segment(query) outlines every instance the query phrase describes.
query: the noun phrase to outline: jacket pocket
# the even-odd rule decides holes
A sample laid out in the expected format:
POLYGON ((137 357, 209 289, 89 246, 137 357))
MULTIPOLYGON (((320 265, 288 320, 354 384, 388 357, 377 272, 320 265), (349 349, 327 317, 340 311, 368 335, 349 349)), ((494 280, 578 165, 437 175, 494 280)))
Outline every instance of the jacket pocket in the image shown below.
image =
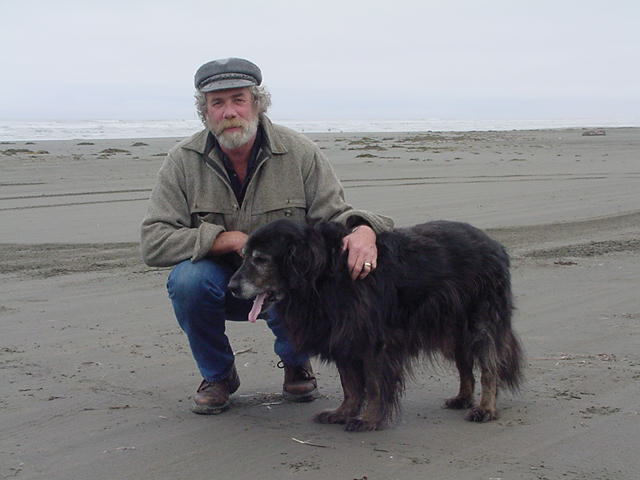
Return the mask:
POLYGON ((227 228, 226 215, 232 215, 236 212, 230 208, 224 208, 211 204, 194 203, 191 207, 191 227, 195 228, 199 227, 202 223, 208 223, 222 226, 226 229, 227 228))
POLYGON ((254 206, 252 213, 252 218, 253 228, 269 223, 275 220, 285 218, 296 221, 304 222, 306 218, 306 203, 304 199, 292 198, 285 198, 278 201, 267 202, 254 206))

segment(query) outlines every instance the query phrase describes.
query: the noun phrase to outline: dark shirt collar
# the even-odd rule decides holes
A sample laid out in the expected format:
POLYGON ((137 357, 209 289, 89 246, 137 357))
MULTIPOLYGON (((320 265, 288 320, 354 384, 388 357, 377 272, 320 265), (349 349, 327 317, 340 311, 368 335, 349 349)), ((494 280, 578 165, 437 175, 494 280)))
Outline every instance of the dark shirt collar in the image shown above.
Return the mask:
POLYGON ((240 181, 228 157, 221 148, 217 140, 213 134, 209 132, 207 137, 207 141, 204 153, 206 159, 210 152, 214 151, 215 155, 221 160, 225 168, 230 184, 239 203, 242 204, 249 182, 253 175, 257 162, 258 155, 263 145, 265 136, 262 130, 262 126, 258 124, 258 127, 255 140, 250 153, 247 173, 243 182, 240 181))

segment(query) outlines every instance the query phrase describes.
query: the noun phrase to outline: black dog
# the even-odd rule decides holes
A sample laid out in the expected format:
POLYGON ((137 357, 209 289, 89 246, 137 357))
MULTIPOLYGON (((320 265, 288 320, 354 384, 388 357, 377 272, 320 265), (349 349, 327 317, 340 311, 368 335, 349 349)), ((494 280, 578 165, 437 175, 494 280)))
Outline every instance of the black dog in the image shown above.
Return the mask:
POLYGON ((250 318, 275 304, 297 349, 336 363, 344 392, 344 401, 337 409, 320 412, 315 418, 317 422, 346 424, 346 431, 365 431, 383 428, 398 410, 400 397, 413 360, 421 353, 431 356, 437 352, 454 361, 460 373, 459 394, 445 402, 446 408, 469 409, 467 420, 482 422, 496 419, 496 393, 502 385, 516 391, 521 379, 522 355, 520 345, 511 328, 512 298, 508 256, 503 246, 469 224, 438 221, 378 234, 378 268, 363 280, 351 280, 341 239, 350 231, 338 223, 325 223, 312 227, 280 219, 257 230, 247 241, 243 264, 231 279, 229 287, 233 294, 244 299, 256 298, 250 318), (478 406, 474 406, 474 364, 481 372, 482 395, 478 406))

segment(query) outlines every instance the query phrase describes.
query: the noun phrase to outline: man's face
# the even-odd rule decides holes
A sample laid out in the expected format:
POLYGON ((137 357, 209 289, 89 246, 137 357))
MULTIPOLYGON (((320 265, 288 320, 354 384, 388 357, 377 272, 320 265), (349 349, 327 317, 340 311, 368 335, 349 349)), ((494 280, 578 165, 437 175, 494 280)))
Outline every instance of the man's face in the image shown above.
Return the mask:
POLYGON ((223 148, 236 149, 242 147, 255 137, 258 124, 258 116, 253 101, 253 97, 247 87, 205 93, 206 103, 206 119, 209 127, 223 148))

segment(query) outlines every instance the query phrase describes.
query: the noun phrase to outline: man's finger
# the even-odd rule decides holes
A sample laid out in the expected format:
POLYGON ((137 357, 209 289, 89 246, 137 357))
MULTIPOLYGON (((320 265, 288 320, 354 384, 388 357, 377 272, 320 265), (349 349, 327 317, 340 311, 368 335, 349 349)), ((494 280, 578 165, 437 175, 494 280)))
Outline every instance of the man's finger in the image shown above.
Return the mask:
POLYGON ((352 279, 357 277, 360 273, 360 269, 358 269, 357 260, 358 259, 353 256, 353 254, 350 250, 349 253, 347 260, 348 265, 349 273, 352 278, 352 279))
POLYGON ((369 269, 365 267, 364 263, 365 263, 363 259, 361 257, 357 257, 355 261, 353 270, 351 275, 354 280, 359 279, 364 272, 365 275, 367 274, 369 269))
POLYGON ((365 266, 363 266, 363 269, 362 269, 358 278, 360 279, 364 279, 365 278, 369 275, 372 270, 372 269, 365 266))
POLYGON ((354 280, 358 279, 360 275, 361 275, 363 270, 362 267, 358 267, 357 264, 356 264, 352 270, 351 273, 351 278, 354 280))

